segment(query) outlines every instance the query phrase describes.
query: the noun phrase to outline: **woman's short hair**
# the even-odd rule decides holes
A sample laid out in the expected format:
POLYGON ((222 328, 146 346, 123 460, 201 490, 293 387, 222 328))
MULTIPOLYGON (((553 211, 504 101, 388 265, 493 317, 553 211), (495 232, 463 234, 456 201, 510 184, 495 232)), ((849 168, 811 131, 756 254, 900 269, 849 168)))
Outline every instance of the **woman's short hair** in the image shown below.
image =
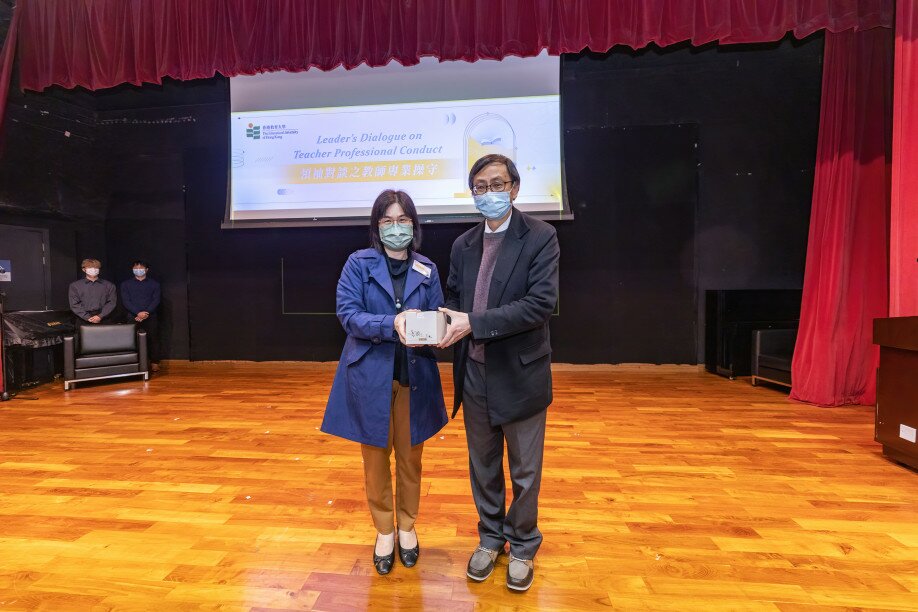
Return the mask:
POLYGON ((371 208, 369 233, 372 247, 379 251, 384 253, 384 248, 379 235, 379 221, 385 214, 387 209, 393 204, 399 204, 404 214, 411 219, 413 227, 413 239, 409 249, 418 250, 421 244, 421 230, 418 216, 414 202, 405 191, 388 189, 383 191, 378 195, 371 208))
POLYGON ((473 187, 473 179, 478 174, 486 167, 492 164, 499 163, 505 165, 513 184, 516 185, 520 184, 520 175, 514 162, 509 157, 499 154, 489 154, 478 159, 473 165, 469 173, 468 182, 470 191, 473 187))
POLYGON ((88 258, 83 260, 81 264, 81 268, 94 267, 101 267, 101 262, 96 259, 88 258))

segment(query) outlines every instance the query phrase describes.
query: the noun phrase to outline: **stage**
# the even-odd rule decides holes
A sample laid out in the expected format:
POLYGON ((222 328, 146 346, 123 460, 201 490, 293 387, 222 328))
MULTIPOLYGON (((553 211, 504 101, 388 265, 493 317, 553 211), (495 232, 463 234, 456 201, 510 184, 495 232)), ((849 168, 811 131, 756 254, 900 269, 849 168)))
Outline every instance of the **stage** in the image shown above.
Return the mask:
MULTIPOLYGON (((701 610, 918 609, 918 474, 884 459, 874 439, 872 407, 821 408, 789 401, 782 391, 709 375, 694 366, 554 366, 555 401, 549 412, 540 513, 544 544, 536 559, 536 582, 527 594, 511 594, 504 585, 506 555, 490 579, 479 585, 466 580, 465 565, 477 541, 461 418, 450 422, 426 447, 419 530, 420 564, 410 571, 397 563, 389 577, 377 577, 371 562, 374 533, 364 497, 359 446, 318 432, 335 365, 314 363, 174 363, 150 381, 84 386, 65 394, 60 385, 45 386, 0 405, 0 610, 188 610, 519 609, 523 610, 636 609, 701 610)), ((444 366, 445 392, 452 394, 444 366)))

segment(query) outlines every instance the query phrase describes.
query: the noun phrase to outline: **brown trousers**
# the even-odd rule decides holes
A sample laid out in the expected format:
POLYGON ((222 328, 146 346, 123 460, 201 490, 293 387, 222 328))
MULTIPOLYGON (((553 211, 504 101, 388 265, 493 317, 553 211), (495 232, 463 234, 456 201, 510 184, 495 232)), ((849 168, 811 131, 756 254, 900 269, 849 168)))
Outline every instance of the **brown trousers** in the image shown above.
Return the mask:
POLYGON ((388 534, 393 532, 395 518, 399 529, 408 532, 413 528, 419 509, 423 443, 411 447, 410 414, 410 387, 400 387, 397 381, 393 381, 389 436, 386 448, 362 444, 367 499, 374 524, 379 533, 388 534), (390 457, 393 447, 395 451, 396 468, 395 507, 393 511, 393 493, 390 457))

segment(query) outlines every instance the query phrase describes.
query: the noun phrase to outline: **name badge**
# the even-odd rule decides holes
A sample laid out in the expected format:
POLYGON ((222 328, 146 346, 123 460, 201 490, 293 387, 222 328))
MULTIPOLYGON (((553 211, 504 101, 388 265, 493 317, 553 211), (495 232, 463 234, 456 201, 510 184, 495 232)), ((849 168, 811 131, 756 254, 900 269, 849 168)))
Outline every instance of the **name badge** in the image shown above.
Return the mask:
POLYGON ((432 269, 416 260, 413 263, 412 268, 426 277, 430 279, 431 271, 432 269))

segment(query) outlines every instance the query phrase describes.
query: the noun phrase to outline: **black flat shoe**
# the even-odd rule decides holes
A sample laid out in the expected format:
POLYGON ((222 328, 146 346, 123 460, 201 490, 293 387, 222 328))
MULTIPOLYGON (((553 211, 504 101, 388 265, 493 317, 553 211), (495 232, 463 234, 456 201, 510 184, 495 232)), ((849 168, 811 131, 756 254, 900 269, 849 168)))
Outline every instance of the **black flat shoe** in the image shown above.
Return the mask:
POLYGON ((419 542, 414 548, 406 549, 399 547, 399 558, 403 566, 410 568, 416 565, 419 555, 419 542))
MULTIPOLYGON (((400 540, 399 543, 399 559, 404 567, 409 568, 415 566, 418 560, 420 550, 416 532, 415 531, 416 545, 412 549, 407 549, 400 545, 400 540)), ((404 532, 406 533, 410 533, 414 531, 412 528, 411 532, 404 532)))
POLYGON ((375 543, 374 545, 373 563, 376 570, 379 575, 386 575, 391 572, 394 564, 395 556, 395 549, 389 554, 384 556, 380 556, 375 553, 375 543))

